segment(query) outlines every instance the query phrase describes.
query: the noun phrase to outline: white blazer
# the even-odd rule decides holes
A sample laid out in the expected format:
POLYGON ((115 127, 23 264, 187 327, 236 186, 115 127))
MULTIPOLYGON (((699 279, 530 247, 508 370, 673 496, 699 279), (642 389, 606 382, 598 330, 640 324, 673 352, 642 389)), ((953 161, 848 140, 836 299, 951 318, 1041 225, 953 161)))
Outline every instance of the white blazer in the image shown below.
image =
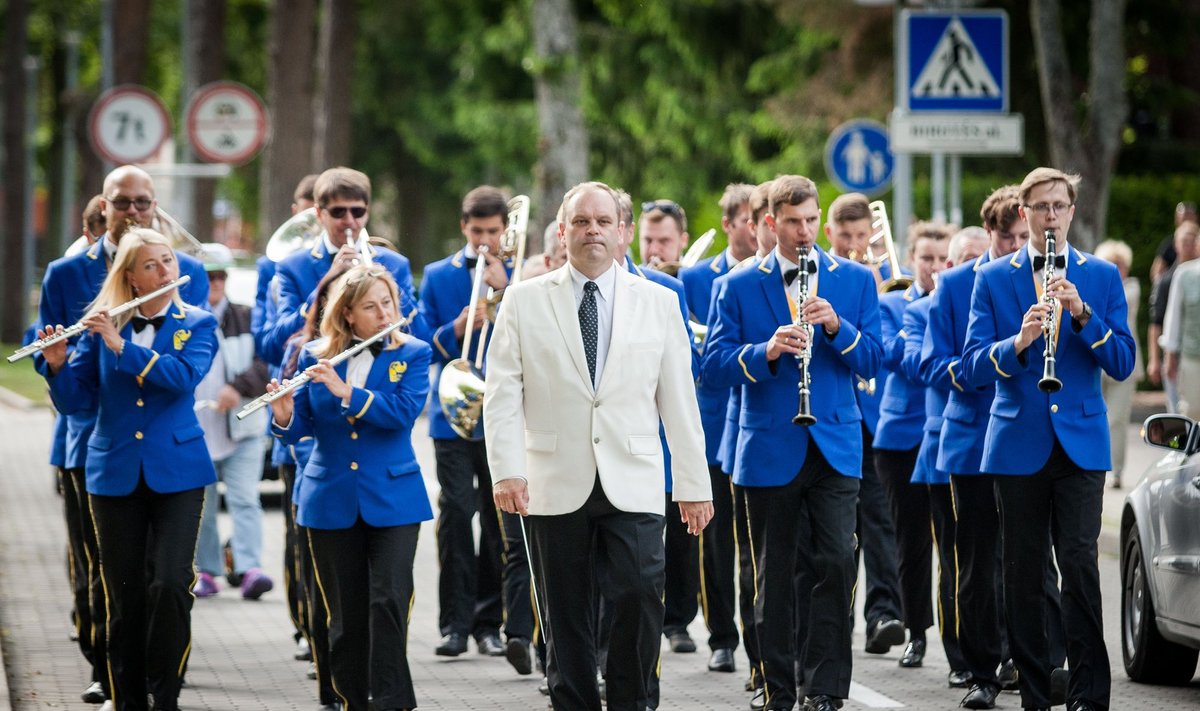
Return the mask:
POLYGON ((691 370, 690 348, 676 295, 666 288, 616 268, 611 341, 600 383, 593 389, 586 361, 569 270, 566 266, 507 289, 488 352, 484 405, 487 452, 493 482, 511 478, 527 479, 531 515, 559 515, 581 508, 592 491, 597 471, 607 499, 619 510, 664 515, 664 456, 658 432, 661 419, 672 455, 673 497, 675 501, 708 501, 712 499, 702 429, 691 370))

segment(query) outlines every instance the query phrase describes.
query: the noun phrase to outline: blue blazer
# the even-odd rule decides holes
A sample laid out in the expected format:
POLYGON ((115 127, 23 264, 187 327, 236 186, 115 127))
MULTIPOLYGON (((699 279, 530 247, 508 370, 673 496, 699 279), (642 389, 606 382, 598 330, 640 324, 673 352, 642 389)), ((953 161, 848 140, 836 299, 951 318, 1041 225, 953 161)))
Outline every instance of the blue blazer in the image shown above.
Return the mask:
POLYGON ((918 300, 918 294, 914 286, 903 291, 889 292, 880 296, 881 328, 883 347, 883 366, 888 372, 883 388, 879 420, 875 431, 874 448, 903 451, 915 449, 920 443, 924 418, 924 389, 922 385, 906 376, 901 367, 906 336, 903 326, 903 315, 906 307, 918 300))
POLYGON ((994 383, 989 382, 976 386, 966 382, 963 372, 962 356, 970 313, 971 298, 977 271, 990 260, 986 252, 975 261, 946 270, 939 277, 939 285, 931 297, 933 304, 921 353, 920 372, 922 382, 946 389, 949 398, 943 411, 944 419, 937 452, 937 469, 956 475, 979 475, 988 420, 987 414, 995 393, 994 383))
POLYGON ((171 493, 202 487, 217 480, 194 409, 194 390, 209 369, 216 350, 216 319, 207 311, 189 307, 183 310, 173 302, 163 326, 157 331, 151 349, 132 343, 132 324, 126 324, 121 333, 126 342, 120 357, 111 351, 97 334, 82 335, 68 363, 52 377, 40 354, 35 363, 48 382, 55 406, 64 414, 97 410, 97 422, 89 438, 85 468, 88 493, 116 497, 133 493, 141 476, 156 493, 171 493))
POLYGON ((275 304, 278 294, 272 294, 273 290, 277 291, 278 285, 271 285, 276 273, 276 263, 263 255, 256 262, 257 277, 255 303, 252 311, 251 328, 254 337, 256 352, 271 366, 278 368, 282 354, 279 344, 268 344, 266 337, 269 318, 276 313, 275 304))
MULTIPOLYGON (((741 406, 741 385, 729 388, 729 397, 726 404, 716 459, 724 473, 731 474, 735 469, 737 439, 739 430, 738 423, 741 406)), ((728 272, 714 280, 706 324, 710 335, 714 326, 717 310, 716 306, 732 272, 728 272)), ((702 373, 699 384, 707 388, 716 388, 710 385, 702 373)), ((758 264, 755 257, 753 264, 758 264)))
MULTIPOLYGON (((430 345, 411 338, 401 346, 382 351, 373 362, 363 388, 354 388, 347 408, 323 385, 311 383, 296 391, 293 421, 287 430, 272 424, 273 434, 292 444, 307 436, 313 436, 315 444, 303 472, 298 499, 297 523, 305 527, 321 529, 345 529, 353 526, 359 517, 373 527, 399 526, 432 519, 432 510, 411 441, 412 426, 422 410, 429 388, 430 345)), ((316 362, 309 344, 301 357, 299 368, 306 368, 316 362)), ((348 365, 345 361, 335 368, 344 379, 348 365)))
POLYGON ((1059 393, 1047 394, 1036 387, 1043 373, 1044 338, 1040 337, 1018 356, 1013 345, 1025 312, 1038 298, 1027 246, 1005 260, 993 260, 977 272, 963 361, 965 379, 974 385, 994 381, 997 393, 992 404, 983 455, 982 470, 994 474, 1027 475, 1038 472, 1048 459, 1056 438, 1079 469, 1106 472, 1111 466, 1106 404, 1101 391, 1101 371, 1120 381, 1130 376, 1134 363, 1134 342, 1127 325, 1127 305, 1117 267, 1071 247, 1065 275, 1094 313, 1082 328, 1064 308, 1061 319, 1057 349, 1057 374, 1064 384, 1059 393))
POLYGON ((917 459, 910 483, 937 484, 949 484, 949 474, 937 468, 939 437, 943 424, 943 412, 949 395, 945 382, 928 382, 923 378, 920 368, 923 345, 928 337, 927 325, 934 302, 932 298, 924 298, 911 303, 905 310, 903 318, 903 329, 906 335, 901 368, 907 378, 925 388, 924 409, 924 421, 920 446, 917 459))
MULTIPOLYGON (((85 252, 53 261, 48 266, 42 282, 38 322, 39 327, 69 326, 79 321, 84 316, 87 306, 97 297, 108 271, 102 236, 85 252)), ((56 421, 54 449, 62 452, 62 461, 51 461, 53 465, 74 468, 84 467, 87 457, 87 444, 95 424, 96 413, 93 409, 89 411, 78 411, 70 415, 60 414, 56 421)), ((180 289, 180 297, 187 303, 207 309, 209 283, 203 266, 197 259, 176 251, 181 275, 190 275, 191 281, 180 289)))
MULTIPOLYGON (((268 332, 262 337, 263 352, 269 355, 281 354, 289 337, 301 328, 320 281, 332 266, 333 255, 326 253, 324 239, 317 240, 312 249, 291 254, 276 265, 279 293, 279 300, 274 314, 267 318, 266 328, 268 332)), ((429 341, 429 333, 418 311, 409 261, 406 257, 390 250, 371 248, 373 259, 392 274, 398 286, 400 302, 397 307, 398 313, 411 320, 408 330, 416 338, 429 341)))
MULTIPOLYGON (((731 267, 727 259, 727 250, 680 272, 680 279, 684 286, 687 303, 692 315, 698 322, 708 323, 715 281, 718 277, 727 273, 731 267)), ((706 444, 706 458, 709 465, 720 465, 719 453, 731 391, 730 387, 711 387, 702 378, 697 384, 697 397, 706 444)))
MULTIPOLYGON (((292 503, 298 503, 298 493, 303 481, 302 471, 310 456, 313 445, 313 436, 305 436, 293 443, 287 444, 280 438, 272 438, 271 466, 278 467, 284 465, 293 465, 297 468, 292 489, 292 503)), ((297 346, 289 342, 283 357, 283 363, 289 362, 294 349, 303 349, 303 345, 297 346)), ((272 367, 272 377, 279 377, 281 369, 272 367)), ((266 432, 272 433, 272 425, 269 419, 266 432)))
POLYGON ((833 468, 845 477, 860 478, 862 463, 861 414, 855 398, 854 373, 869 377, 876 374, 881 360, 878 299, 872 274, 861 266, 816 249, 820 265, 815 293, 830 302, 842 320, 835 338, 827 338, 820 327, 816 329, 810 365, 812 411, 818 422, 808 428, 792 424, 798 405, 799 364, 795 357, 781 357, 771 364, 766 357, 767 343, 780 325, 792 322, 780 269, 775 253, 769 255, 755 268, 743 268, 729 276, 717 302, 717 314, 705 349, 703 377, 715 385, 742 386, 742 402, 733 476, 737 485, 762 487, 783 486, 795 478, 803 463, 811 436, 833 468))

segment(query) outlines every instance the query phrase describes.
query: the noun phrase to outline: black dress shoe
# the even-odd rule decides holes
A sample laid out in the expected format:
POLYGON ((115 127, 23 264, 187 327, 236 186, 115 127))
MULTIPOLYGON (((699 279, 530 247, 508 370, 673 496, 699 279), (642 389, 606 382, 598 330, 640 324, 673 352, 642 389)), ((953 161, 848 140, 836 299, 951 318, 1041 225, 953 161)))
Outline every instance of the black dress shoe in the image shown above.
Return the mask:
POLYGON ((1078 699, 1071 702, 1068 706, 1068 711, 1095 711, 1095 708, 1089 701, 1078 699))
POLYGON ((467 648, 467 641, 464 635, 457 633, 451 633, 444 636, 435 649, 436 656, 458 656, 465 652, 467 648))
POLYGON ((876 622, 867 630, 865 652, 875 654, 883 654, 888 652, 892 646, 903 644, 905 640, 905 632, 903 623, 896 619, 881 619, 876 622))
POLYGON ((802 707, 802 711, 835 711, 841 707, 840 701, 826 695, 818 695, 806 698, 802 707))
POLYGON ((1050 689, 1049 693, 1051 705, 1061 705, 1067 702, 1067 693, 1069 681, 1069 672, 1063 668, 1055 668, 1051 671, 1050 678, 1050 689))
POLYGON ((972 672, 965 670, 951 670, 947 676, 948 688, 965 688, 970 687, 973 679, 972 672))
POLYGON ((1019 675, 1013 660, 1009 659, 1004 662, 1001 666, 998 673, 998 680, 1002 691, 1015 691, 1019 689, 1019 675))
POLYGON ((497 633, 486 633, 478 636, 476 639, 478 651, 481 655, 490 656, 505 656, 505 649, 497 633))
POLYGON ((917 668, 922 666, 926 648, 926 640, 917 639, 909 642, 904 651, 899 661, 899 666, 906 668, 917 668))
POLYGON ((735 662, 734 651, 731 649, 716 649, 712 651, 707 667, 709 671, 731 673, 735 671, 735 662))
POLYGON ((89 704, 101 704, 108 699, 100 682, 94 681, 82 692, 81 697, 82 701, 89 704))
POLYGON ((694 653, 697 648, 695 643, 685 629, 684 631, 671 632, 667 637, 669 641, 671 651, 677 653, 694 653))
POLYGON ((970 690, 962 700, 959 706, 969 709, 993 709, 999 690, 995 685, 982 683, 973 685, 970 690))
POLYGON ((318 707, 318 711, 342 711, 342 706, 340 702, 334 702, 329 704, 324 704, 318 707))
POLYGON ((750 702, 749 707, 751 711, 762 711, 765 707, 765 688, 760 687, 755 692, 750 702))
POLYGON ((508 638, 505 648, 505 657, 517 672, 520 675, 530 675, 532 672, 532 661, 530 653, 530 645, 529 641, 518 637, 508 638))

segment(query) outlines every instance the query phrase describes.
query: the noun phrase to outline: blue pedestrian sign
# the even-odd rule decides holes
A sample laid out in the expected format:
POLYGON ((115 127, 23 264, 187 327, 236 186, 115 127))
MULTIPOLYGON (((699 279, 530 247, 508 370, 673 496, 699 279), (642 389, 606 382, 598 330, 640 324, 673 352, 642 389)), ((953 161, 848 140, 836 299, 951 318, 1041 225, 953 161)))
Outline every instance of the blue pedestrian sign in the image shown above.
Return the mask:
POLYGON ((1007 14, 1000 10, 951 12, 906 12, 903 18, 904 28, 902 35, 907 109, 912 112, 1008 112, 1008 37, 1007 14))
POLYGON ((842 192, 860 192, 872 197, 887 191, 890 187, 894 164, 887 128, 877 122, 863 119, 855 119, 838 126, 826 141, 824 160, 827 175, 842 192))

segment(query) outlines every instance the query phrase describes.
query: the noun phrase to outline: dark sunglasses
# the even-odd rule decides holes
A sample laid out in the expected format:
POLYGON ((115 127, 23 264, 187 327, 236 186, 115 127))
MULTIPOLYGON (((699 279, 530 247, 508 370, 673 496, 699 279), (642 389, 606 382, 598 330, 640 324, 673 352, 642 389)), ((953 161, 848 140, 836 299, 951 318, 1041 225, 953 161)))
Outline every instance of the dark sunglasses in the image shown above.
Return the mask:
POLYGON ((676 217, 682 217, 682 209, 677 203, 667 200, 657 200, 642 203, 641 208, 642 212, 646 213, 658 210, 666 214, 676 217))
POLYGON ((132 204, 138 211, 143 211, 148 210, 151 206, 154 200, 147 198, 142 198, 132 199, 124 197, 118 197, 107 200, 113 207, 119 211, 127 211, 132 204))
POLYGON ((367 212, 367 207, 363 206, 355 206, 351 207, 341 206, 336 206, 323 209, 334 219, 342 219, 348 211, 355 219, 362 218, 367 212))

